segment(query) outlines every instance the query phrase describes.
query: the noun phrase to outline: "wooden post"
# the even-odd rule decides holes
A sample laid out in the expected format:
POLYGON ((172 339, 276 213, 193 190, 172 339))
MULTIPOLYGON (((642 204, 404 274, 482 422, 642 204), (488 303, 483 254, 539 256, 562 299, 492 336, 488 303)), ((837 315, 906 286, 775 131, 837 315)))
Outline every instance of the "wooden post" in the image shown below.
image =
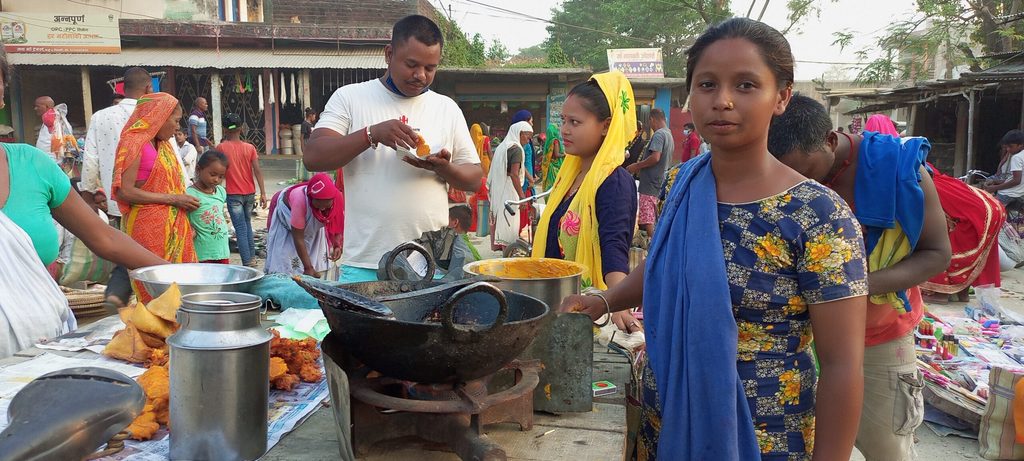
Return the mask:
POLYGON ((91 117, 93 113, 91 89, 91 82, 88 67, 82 65, 80 68, 83 102, 83 109, 86 128, 88 129, 91 121, 91 117))
POLYGON ((264 93, 263 97, 264 101, 264 114, 265 154, 270 155, 277 151, 277 137, 276 116, 277 98, 275 93, 274 74, 272 70, 263 70, 264 93), (274 100, 274 104, 267 103, 270 94, 275 94, 274 100))
POLYGON ((960 176, 966 173, 966 154, 968 123, 968 102, 960 99, 957 103, 956 111, 957 115, 954 157, 954 176, 960 176))
POLYGON ((219 71, 214 71, 210 78, 211 92, 211 101, 209 101, 212 112, 212 123, 214 140, 213 145, 218 144, 223 137, 223 132, 222 119, 223 115, 221 99, 221 93, 222 85, 221 76, 219 71))
POLYGON ((1022 91, 1021 112, 1021 116, 1019 124, 1019 129, 1024 129, 1024 81, 1021 81, 1022 87, 1022 91))
POLYGON ((920 131, 917 129, 917 125, 919 110, 919 104, 914 104, 911 106, 910 113, 907 128, 907 136, 915 136, 920 131))

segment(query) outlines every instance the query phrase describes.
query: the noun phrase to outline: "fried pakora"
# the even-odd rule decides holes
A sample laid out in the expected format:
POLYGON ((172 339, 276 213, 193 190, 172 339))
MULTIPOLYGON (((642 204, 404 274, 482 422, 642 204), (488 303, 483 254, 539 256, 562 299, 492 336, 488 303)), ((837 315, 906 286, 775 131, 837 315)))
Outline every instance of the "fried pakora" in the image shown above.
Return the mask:
POLYGON ((270 361, 269 376, 270 381, 273 381, 282 376, 288 373, 288 369, 287 365, 283 359, 279 357, 271 357, 270 361))
POLYGON ((312 338, 297 340, 282 338, 276 330, 271 330, 273 337, 271 341, 271 356, 281 359, 287 366, 287 374, 298 376, 303 382, 316 382, 322 379, 322 372, 318 360, 321 355, 317 341, 312 338))
POLYGON ((127 431, 131 434, 131 438, 137 440, 142 441, 151 439, 155 433, 159 430, 160 424, 156 422, 156 415, 153 411, 153 407, 147 403, 144 408, 143 412, 128 426, 127 431))
POLYGON ((300 378, 296 375, 287 373, 272 381, 272 385, 274 389, 289 391, 300 382, 300 378))

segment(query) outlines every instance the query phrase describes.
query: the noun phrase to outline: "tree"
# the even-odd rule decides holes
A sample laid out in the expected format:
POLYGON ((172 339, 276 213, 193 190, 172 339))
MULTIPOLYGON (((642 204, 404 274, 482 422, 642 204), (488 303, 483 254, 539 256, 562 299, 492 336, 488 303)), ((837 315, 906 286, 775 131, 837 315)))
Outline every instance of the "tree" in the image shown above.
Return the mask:
MULTIPOLYGON (((917 10, 912 16, 894 21, 875 42, 874 48, 882 52, 882 56, 871 60, 858 74, 857 81, 875 83, 890 82, 906 79, 929 79, 934 66, 940 59, 946 63, 945 69, 938 69, 944 78, 953 78, 952 71, 957 66, 967 64, 974 71, 980 71, 988 62, 975 54, 978 49, 985 55, 995 55, 1017 51, 1024 43, 1024 21, 1012 16, 1024 12, 1024 3, 1020 0, 916 0, 917 10)), ((848 30, 835 33, 835 43, 847 48, 858 31, 848 30)), ((855 53, 861 60, 868 60, 869 52, 863 50, 855 53)))
POLYGON ((485 63, 486 45, 480 33, 476 33, 472 38, 470 45, 471 55, 474 62, 473 66, 481 66, 485 63))
POLYGON ((493 39, 486 53, 486 58, 488 62, 498 64, 503 64, 511 58, 511 54, 507 47, 501 42, 495 39, 493 39))
POLYGON ((435 14, 434 18, 442 32, 444 39, 444 46, 442 52, 442 60, 446 66, 457 67, 471 67, 482 66, 485 62, 483 41, 479 34, 476 34, 471 42, 457 24, 441 14, 435 14))
MULTIPOLYGON (((599 2, 591 0, 565 0, 560 7, 552 10, 552 25, 546 27, 550 35, 544 45, 550 50, 559 49, 566 58, 557 57, 558 61, 589 66, 596 70, 607 69, 607 48, 662 48, 666 76, 685 76, 685 53, 696 37, 709 26, 732 16, 729 0, 603 0, 599 2)), ((807 18, 820 13, 822 5, 836 0, 786 0, 789 11, 787 26, 778 30, 789 32, 807 18)), ((761 19, 772 0, 751 0, 746 17, 761 19)))
POLYGON ((570 65, 571 63, 569 58, 564 51, 558 41, 554 41, 545 46, 547 55, 546 57, 548 66, 553 67, 565 67, 570 65))
POLYGON ((513 59, 517 61, 532 62, 545 62, 547 59, 547 51, 543 45, 543 43, 529 47, 520 49, 518 54, 513 59))

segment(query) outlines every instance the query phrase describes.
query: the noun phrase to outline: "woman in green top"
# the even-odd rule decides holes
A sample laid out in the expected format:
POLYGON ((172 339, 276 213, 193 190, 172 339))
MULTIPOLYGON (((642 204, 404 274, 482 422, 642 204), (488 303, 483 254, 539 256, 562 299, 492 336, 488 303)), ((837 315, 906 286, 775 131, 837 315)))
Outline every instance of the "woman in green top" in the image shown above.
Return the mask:
POLYGON ((554 122, 548 125, 543 151, 544 157, 542 168, 543 182, 543 190, 546 191, 552 188, 557 177, 564 159, 564 153, 562 149, 561 135, 559 127, 554 122))
MULTIPOLYGON (((59 246, 54 220, 85 243, 97 256, 131 269, 165 262, 101 220, 78 194, 72 193, 69 179, 60 168, 48 155, 33 146, 1 143, 0 148, 0 261, 4 262, 0 275, 0 358, 4 358, 41 340, 69 332, 78 326, 64 295, 45 268, 57 258, 59 246)), ((6 55, 0 47, 0 108, 3 107, 3 94, 10 75, 6 55)))
POLYGON ((226 204, 226 188, 222 186, 228 166, 228 159, 221 151, 209 150, 200 156, 197 162, 193 183, 185 192, 199 200, 199 207, 188 214, 194 233, 194 244, 198 262, 228 264, 230 255, 229 242, 229 217, 226 204))

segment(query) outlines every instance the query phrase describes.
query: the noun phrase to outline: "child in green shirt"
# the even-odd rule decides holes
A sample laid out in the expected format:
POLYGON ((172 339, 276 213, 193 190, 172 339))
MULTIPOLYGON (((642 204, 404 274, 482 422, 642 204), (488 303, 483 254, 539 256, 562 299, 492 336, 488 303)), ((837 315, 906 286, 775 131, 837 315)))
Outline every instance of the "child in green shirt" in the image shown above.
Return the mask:
POLYGON ((200 262, 228 264, 230 255, 229 242, 230 231, 229 226, 230 221, 226 204, 226 188, 222 186, 228 165, 228 159, 221 151, 209 150, 199 157, 192 186, 188 187, 186 192, 197 199, 201 205, 189 214, 190 223, 194 231, 194 242, 197 258, 200 262))

